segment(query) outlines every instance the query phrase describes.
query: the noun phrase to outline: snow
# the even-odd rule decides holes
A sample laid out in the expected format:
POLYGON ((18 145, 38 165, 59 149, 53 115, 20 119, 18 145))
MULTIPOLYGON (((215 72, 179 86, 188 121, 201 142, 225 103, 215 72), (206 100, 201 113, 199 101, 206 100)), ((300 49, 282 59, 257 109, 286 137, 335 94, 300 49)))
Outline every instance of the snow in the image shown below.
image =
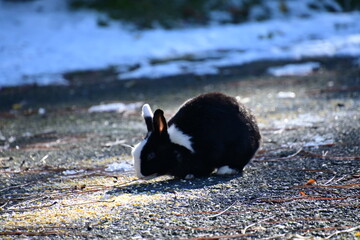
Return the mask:
POLYGON ((283 99, 294 98, 296 97, 296 93, 290 91, 286 92, 285 91, 281 91, 277 93, 277 98, 283 99))
POLYGON ((307 63, 293 64, 289 64, 282 66, 276 67, 272 67, 268 69, 268 73, 275 76, 302 76, 311 74, 313 71, 320 68, 320 63, 314 62, 305 62, 307 63))
POLYGON ((284 129, 287 127, 311 127, 315 125, 324 121, 324 119, 318 116, 314 115, 310 113, 304 113, 302 114, 298 114, 296 118, 290 119, 286 118, 281 120, 275 121, 274 120, 274 124, 277 128, 284 129))
POLYGON ((108 166, 105 170, 106 171, 112 172, 117 171, 122 171, 120 172, 128 171, 133 169, 133 166, 128 163, 124 162, 120 162, 122 163, 113 163, 109 165, 108 166))
POLYGON ((121 102, 117 102, 119 103, 114 103, 95 105, 93 106, 88 109, 88 112, 109 112, 114 111, 122 113, 123 112, 133 111, 141 107, 144 104, 141 102, 137 102, 133 103, 125 104, 121 102))
POLYGON ((332 137, 327 136, 323 136, 317 135, 313 137, 312 141, 309 141, 304 144, 304 147, 316 147, 324 145, 332 144, 336 143, 335 142, 332 137))
MULTIPOLYGON (((30 84, 46 85, 53 84, 68 84, 61 74, 71 71, 105 68, 111 66, 117 66, 119 70, 119 79, 124 79, 145 77, 154 78, 186 73, 192 73, 200 75, 218 73, 220 67, 241 64, 257 60, 272 59, 298 59, 311 56, 337 56, 341 55, 360 56, 360 13, 311 13, 309 18, 295 17, 302 14, 293 14, 286 18, 281 17, 262 22, 251 22, 235 25, 231 24, 173 30, 157 29, 142 31, 130 30, 120 23, 112 21, 108 27, 97 27, 98 14, 90 11, 69 12, 65 5, 66 1, 37 0, 23 3, 9 2, 1 2, 0 15, 0 87, 30 84), (171 59, 157 64, 152 63, 154 59, 171 59), (134 70, 130 66, 140 66, 134 70)), ((291 5, 291 12, 298 7, 291 5)), ((299 13, 305 10, 298 6, 299 13)))
POLYGON ((38 110, 38 114, 42 116, 46 114, 46 109, 44 108, 39 108, 38 110))
POLYGON ((63 171, 63 174, 66 175, 75 175, 76 174, 85 172, 85 170, 67 170, 63 171))
MULTIPOLYGON (((133 169, 133 166, 130 164, 126 162, 122 162, 120 163, 112 163, 107 166, 107 168, 105 168, 105 171, 111 172, 118 171, 116 172, 121 172, 128 171, 133 169)), ((83 173, 86 171, 81 169, 79 170, 66 170, 62 172, 65 175, 73 175, 83 173)))
POLYGON ((303 147, 309 147, 315 149, 316 149, 320 146, 330 145, 335 143, 334 136, 330 134, 327 134, 323 136, 317 135, 313 136, 306 135, 308 136, 303 136, 303 139, 299 139, 298 141, 294 142, 288 142, 282 145, 284 147, 298 148, 303 147))

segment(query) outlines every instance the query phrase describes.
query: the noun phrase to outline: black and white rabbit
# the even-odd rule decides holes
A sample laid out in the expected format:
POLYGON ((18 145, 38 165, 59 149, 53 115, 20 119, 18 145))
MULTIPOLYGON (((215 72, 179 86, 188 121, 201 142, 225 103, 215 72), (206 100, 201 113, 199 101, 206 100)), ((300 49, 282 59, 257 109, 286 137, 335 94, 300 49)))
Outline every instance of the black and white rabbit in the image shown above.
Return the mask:
POLYGON ((215 171, 220 175, 235 174, 242 171, 244 167, 254 155, 259 148, 261 137, 255 118, 246 107, 238 102, 235 98, 219 93, 207 93, 191 99, 185 102, 167 124, 162 110, 158 109, 153 114, 149 105, 145 104, 142 109, 142 114, 145 120, 148 132, 144 140, 139 143, 133 148, 132 153, 136 175, 140 178, 150 178, 168 174, 180 178, 188 178, 208 176, 215 171))

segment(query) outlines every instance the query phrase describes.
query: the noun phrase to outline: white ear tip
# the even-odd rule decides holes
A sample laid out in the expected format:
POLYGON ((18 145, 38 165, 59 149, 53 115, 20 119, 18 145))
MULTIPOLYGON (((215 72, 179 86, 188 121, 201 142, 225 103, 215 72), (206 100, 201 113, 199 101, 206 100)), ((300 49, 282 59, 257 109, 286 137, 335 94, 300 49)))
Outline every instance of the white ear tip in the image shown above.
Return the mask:
POLYGON ((153 118, 153 114, 149 104, 144 104, 142 108, 142 114, 145 119, 145 117, 149 117, 153 118))

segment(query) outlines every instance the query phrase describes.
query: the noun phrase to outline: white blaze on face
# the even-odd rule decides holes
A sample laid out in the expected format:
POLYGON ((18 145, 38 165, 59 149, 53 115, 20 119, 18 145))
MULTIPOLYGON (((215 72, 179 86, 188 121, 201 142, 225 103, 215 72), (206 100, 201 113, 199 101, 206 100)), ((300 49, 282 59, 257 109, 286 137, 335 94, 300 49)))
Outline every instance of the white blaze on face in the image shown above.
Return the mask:
MULTIPOLYGON (((141 173, 141 153, 143 149, 147 142, 147 138, 145 139, 136 145, 134 147, 132 150, 131 155, 132 153, 134 167, 136 175, 138 178, 142 178, 146 177, 141 173)), ((142 115, 145 120, 149 119, 150 117, 151 119, 153 118, 153 114, 149 104, 144 104, 142 108, 142 115)))
POLYGON ((168 129, 168 133, 170 137, 171 142, 182 146, 186 148, 192 152, 193 153, 195 152, 192 146, 191 137, 192 136, 187 135, 184 133, 173 124, 168 129))
POLYGON ((141 170, 141 157, 140 159, 141 153, 143 148, 147 142, 147 139, 144 139, 144 140, 137 144, 133 149, 131 153, 133 157, 133 161, 136 175, 138 178, 144 178, 144 175, 142 175, 141 170))

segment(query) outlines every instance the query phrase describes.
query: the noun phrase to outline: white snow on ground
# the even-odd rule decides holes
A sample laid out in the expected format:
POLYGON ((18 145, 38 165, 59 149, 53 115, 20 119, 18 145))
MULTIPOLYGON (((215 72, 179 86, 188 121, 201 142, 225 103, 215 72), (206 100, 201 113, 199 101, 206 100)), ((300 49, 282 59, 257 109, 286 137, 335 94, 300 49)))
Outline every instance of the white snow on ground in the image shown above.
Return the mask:
MULTIPOLYGON (((130 164, 126 162, 122 162, 120 163, 112 163, 107 166, 107 168, 105 168, 105 171, 112 172, 121 172, 128 171, 133 169, 133 166, 130 164)), ((62 172, 65 175, 73 175, 83 173, 86 171, 84 170, 66 170, 62 172)))
POLYGON ((299 139, 298 141, 294 142, 286 142, 288 143, 281 145, 284 147, 290 147, 292 148, 297 147, 295 148, 305 147, 318 148, 319 146, 330 145, 335 143, 334 137, 330 134, 328 134, 324 136, 317 135, 315 136, 306 136, 302 137, 305 139, 299 139))
POLYGON ((167 76, 182 73, 209 74, 216 74, 220 66, 237 65, 256 60, 289 58, 298 59, 308 56, 334 56, 343 55, 360 56, 360 13, 319 13, 308 18, 290 17, 286 19, 282 18, 261 22, 249 22, 245 24, 233 25, 215 25, 211 26, 176 30, 167 30, 159 29, 143 31, 128 31, 122 24, 114 22, 108 27, 99 27, 96 23, 98 17, 96 13, 87 11, 71 12, 66 9, 65 1, 38 0, 24 3, 1 2, 0 15, 0 86, 11 86, 36 83, 40 85, 57 84, 67 84, 60 74, 69 71, 104 68, 110 66, 119 66, 119 79, 124 79, 142 77, 156 77, 167 76), (191 56, 191 61, 181 60, 158 64, 151 64, 152 59, 175 59, 183 56, 191 56), (140 64, 136 70, 124 72, 125 67, 140 64))
POLYGON ((268 73, 275 76, 302 76, 307 75, 311 73, 315 70, 320 68, 320 63, 314 62, 305 62, 307 63, 295 64, 289 64, 282 66, 276 67, 272 67, 268 69, 268 73))
POLYGON ((304 144, 305 147, 315 147, 323 145, 333 144, 335 142, 333 138, 334 137, 328 136, 324 136, 316 135, 315 137, 314 135, 312 141, 309 141, 304 144))
POLYGON ((64 173, 62 174, 67 175, 72 175, 85 172, 85 170, 66 170, 62 172, 64 173))
POLYGON ((107 168, 104 170, 107 171, 111 172, 116 171, 122 171, 120 172, 128 171, 133 169, 133 166, 130 164, 126 162, 122 162, 120 163, 115 163, 109 164, 107 168))
MULTIPOLYGON (((322 118, 314 115, 310 113, 306 113, 302 114, 298 114, 296 118, 292 119, 283 119, 278 121, 274 121, 273 123, 275 127, 279 128, 278 134, 282 134, 285 128, 300 127, 312 127, 320 124, 325 120, 322 118)), ((282 146, 286 147, 312 147, 316 148, 319 146, 331 144, 335 143, 334 136, 330 133, 329 133, 322 136, 318 135, 312 136, 314 135, 304 135, 303 138, 295 142, 288 142, 282 146)))
POLYGON ((320 117, 314 115, 310 113, 306 113, 302 114, 298 114, 296 118, 291 119, 287 119, 287 118, 273 122, 274 126, 281 129, 285 129, 287 127, 296 127, 300 126, 307 127, 311 127, 318 123, 320 123, 324 121, 324 119, 320 117))
POLYGON ((285 99, 290 98, 294 98, 296 97, 296 93, 294 92, 289 91, 285 92, 286 91, 281 91, 277 93, 277 98, 285 99))
POLYGON ((87 110, 90 112, 109 112, 114 111, 122 113, 123 112, 133 111, 141 107, 143 104, 142 102, 138 102, 126 104, 119 102, 118 103, 114 103, 104 104, 92 106, 87 110))

